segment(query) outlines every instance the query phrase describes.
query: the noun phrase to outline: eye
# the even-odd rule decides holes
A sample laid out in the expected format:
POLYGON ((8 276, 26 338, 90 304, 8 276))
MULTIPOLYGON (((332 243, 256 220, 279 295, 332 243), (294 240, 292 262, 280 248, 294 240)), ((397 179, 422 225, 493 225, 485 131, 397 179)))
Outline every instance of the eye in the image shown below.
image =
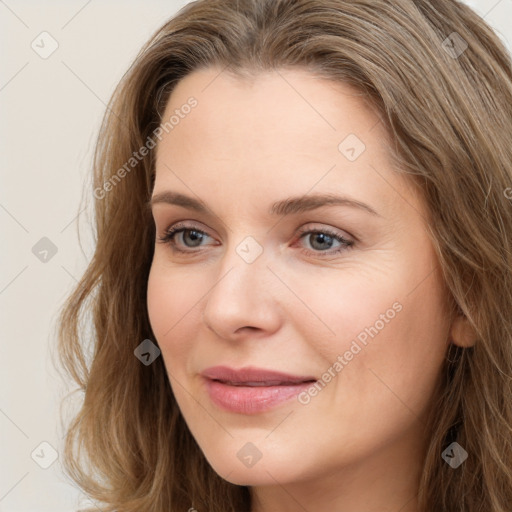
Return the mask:
POLYGON ((175 238, 178 237, 179 243, 191 249, 201 246, 201 242, 206 239, 209 235, 193 226, 187 226, 183 224, 177 224, 166 231, 163 237, 158 238, 159 242, 169 245, 173 251, 182 252, 192 252, 194 251, 179 249, 175 238))
POLYGON ((301 234, 300 239, 308 240, 310 246, 314 250, 306 249, 307 253, 320 256, 337 254, 348 249, 354 245, 354 242, 345 238, 338 233, 326 228, 320 229, 301 230, 301 234), (331 249, 332 245, 336 242, 340 245, 336 249, 331 249))
MULTIPOLYGON (((316 256, 329 256, 337 254, 348 249, 354 245, 354 242, 327 228, 317 229, 306 229, 299 231, 300 240, 304 239, 309 241, 310 248, 304 249, 306 253, 316 256), (338 248, 332 249, 333 244, 339 243, 338 248)), ((169 245, 172 251, 184 253, 193 253, 195 249, 208 244, 200 244, 205 240, 211 237, 205 232, 199 229, 195 226, 188 226, 182 223, 178 223, 170 228, 165 232, 163 237, 158 237, 159 242, 169 245), (185 249, 179 248, 180 245, 185 247, 185 249)))

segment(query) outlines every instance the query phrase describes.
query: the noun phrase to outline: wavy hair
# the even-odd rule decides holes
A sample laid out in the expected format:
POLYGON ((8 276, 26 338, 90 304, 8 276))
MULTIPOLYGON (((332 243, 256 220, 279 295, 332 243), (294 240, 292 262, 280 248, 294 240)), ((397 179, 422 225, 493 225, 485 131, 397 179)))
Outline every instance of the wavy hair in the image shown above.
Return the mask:
POLYGON ((454 307, 467 318, 477 336, 474 346, 461 348, 451 344, 441 372, 429 422, 429 439, 419 490, 420 512, 510 512, 512 508, 512 72, 510 54, 487 23, 462 2, 451 0, 198 0, 185 6, 152 35, 121 80, 111 98, 98 135, 91 176, 94 199, 95 252, 83 276, 60 310, 57 347, 60 365, 83 393, 83 401, 67 427, 63 458, 65 471, 89 497, 101 503, 102 510, 122 512, 183 512, 193 507, 201 512, 250 512, 251 488, 228 483, 213 471, 187 427, 171 390, 162 357, 146 367, 133 354, 143 339, 155 339, 148 318, 146 298, 148 276, 154 251, 155 227, 147 205, 155 179, 155 151, 139 154, 160 125, 169 96, 180 79, 195 70, 213 66, 247 79, 265 71, 292 67, 306 69, 320 77, 354 86, 375 110, 390 135, 396 171, 406 173, 419 188, 429 208, 431 236, 454 307), (460 467, 454 470, 440 458, 444 449, 455 440, 470 454, 460 467))

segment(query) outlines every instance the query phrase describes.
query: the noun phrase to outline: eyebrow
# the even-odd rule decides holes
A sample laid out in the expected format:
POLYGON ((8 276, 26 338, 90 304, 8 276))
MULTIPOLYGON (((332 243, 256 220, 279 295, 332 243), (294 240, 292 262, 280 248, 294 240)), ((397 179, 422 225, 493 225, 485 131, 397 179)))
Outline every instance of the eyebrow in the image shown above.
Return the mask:
MULTIPOLYGON (((345 206, 359 209, 376 216, 382 217, 377 211, 367 204, 351 198, 332 194, 315 194, 310 195, 291 197, 275 202, 271 207, 268 213, 274 216, 281 215, 296 214, 309 211, 330 205, 345 206)), ((170 204, 180 206, 195 211, 199 213, 208 214, 210 210, 201 200, 172 191, 164 191, 153 196, 147 204, 148 208, 152 208, 156 204, 170 204)))

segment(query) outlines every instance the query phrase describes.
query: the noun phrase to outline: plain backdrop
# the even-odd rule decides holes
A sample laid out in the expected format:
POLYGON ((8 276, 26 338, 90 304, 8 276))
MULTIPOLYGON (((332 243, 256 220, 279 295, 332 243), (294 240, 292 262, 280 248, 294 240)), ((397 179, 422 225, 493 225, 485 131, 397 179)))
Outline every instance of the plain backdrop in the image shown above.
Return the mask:
MULTIPOLYGON (((2 366, 0 386, 0 512, 67 512, 76 510, 78 503, 90 503, 62 472, 58 456, 64 432, 60 419, 59 404, 67 389, 51 362, 49 348, 54 341, 57 312, 93 254, 90 211, 78 211, 83 192, 92 203, 92 189, 87 187, 93 147, 102 116, 113 89, 143 44, 157 28, 187 2, 174 0, 131 1, 93 0, 42 1, 0 0, 0 32, 2 55, 0 74, 1 185, 0 192, 0 224, 2 231, 0 298, 2 334, 0 359, 2 366), (79 224, 83 251, 76 236, 79 224)), ((494 28, 510 50, 512 41, 512 0, 475 0, 467 2, 494 28)))

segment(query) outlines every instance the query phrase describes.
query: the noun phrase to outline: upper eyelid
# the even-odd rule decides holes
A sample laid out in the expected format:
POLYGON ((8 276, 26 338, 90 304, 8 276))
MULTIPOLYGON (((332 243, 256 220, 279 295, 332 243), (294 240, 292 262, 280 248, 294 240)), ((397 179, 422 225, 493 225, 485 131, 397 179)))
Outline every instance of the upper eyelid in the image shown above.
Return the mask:
MULTIPOLYGON (((213 236, 208 233, 208 228, 202 228, 200 222, 194 221, 195 223, 190 225, 186 224, 189 221, 176 221, 164 228, 164 232, 177 229, 192 230, 201 231, 209 236, 213 236)), ((345 230, 333 226, 327 225, 323 227, 316 226, 316 227, 311 226, 312 223, 317 225, 322 223, 312 221, 299 228, 298 231, 302 233, 310 231, 320 231, 324 230, 339 231, 346 233, 350 238, 356 238, 345 230)))
POLYGON ((207 229, 202 228, 199 224, 195 224, 191 225, 184 224, 184 221, 179 221, 172 224, 168 227, 164 229, 164 233, 172 231, 178 231, 191 230, 198 231, 207 235, 214 238, 208 231, 207 229))

